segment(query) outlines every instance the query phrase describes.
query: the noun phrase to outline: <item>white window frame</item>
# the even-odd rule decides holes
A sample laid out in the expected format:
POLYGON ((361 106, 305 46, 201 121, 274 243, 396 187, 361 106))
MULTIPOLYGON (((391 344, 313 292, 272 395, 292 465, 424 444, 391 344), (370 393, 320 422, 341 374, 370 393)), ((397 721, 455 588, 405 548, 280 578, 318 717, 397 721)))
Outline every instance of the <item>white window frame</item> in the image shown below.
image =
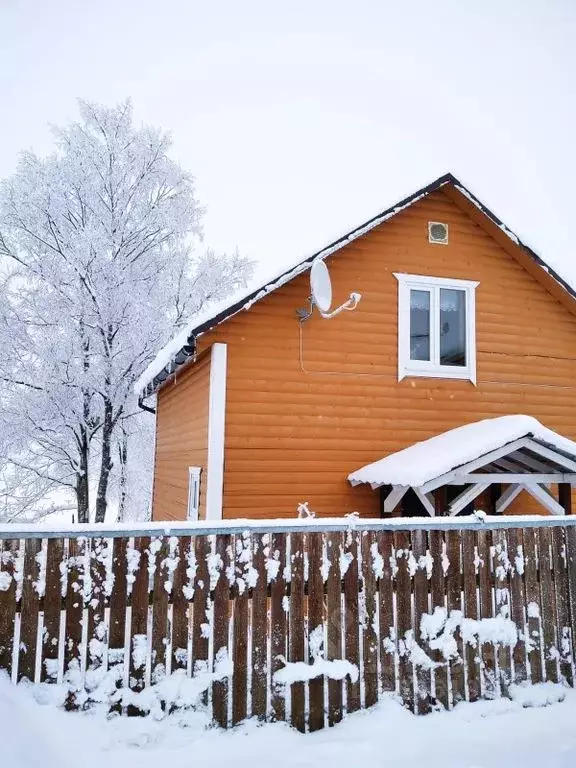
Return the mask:
POLYGON ((188 494, 187 517, 187 521, 197 521, 199 518, 200 496, 201 467, 196 466, 188 467, 188 494))
POLYGON ((398 281, 398 378, 399 382, 406 377, 420 377, 466 379, 476 385, 476 342, 475 319, 475 290, 480 282, 400 273, 393 273, 398 281), (440 365, 439 360, 440 348, 439 335, 440 288, 465 291, 466 321, 466 366, 454 366, 440 365), (430 294, 430 361, 418 361, 410 359, 410 293, 411 289, 420 290, 428 290, 430 294))

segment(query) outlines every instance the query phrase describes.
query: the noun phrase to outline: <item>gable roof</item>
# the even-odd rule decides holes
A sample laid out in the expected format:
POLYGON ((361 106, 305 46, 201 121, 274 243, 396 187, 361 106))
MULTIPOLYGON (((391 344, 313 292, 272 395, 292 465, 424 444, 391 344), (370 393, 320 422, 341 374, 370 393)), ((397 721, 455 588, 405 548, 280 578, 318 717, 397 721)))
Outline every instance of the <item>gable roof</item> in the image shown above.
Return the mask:
POLYGON ((566 304, 576 315, 576 291, 535 252, 528 246, 479 200, 451 173, 447 173, 365 222, 271 280, 241 297, 208 309, 206 313, 194 317, 190 323, 162 349, 136 382, 135 389, 141 400, 151 395, 178 370, 195 357, 197 338, 243 310, 247 310, 258 301, 309 269, 315 260, 324 259, 367 233, 389 219, 430 194, 444 187, 454 190, 454 203, 469 205, 469 212, 477 212, 492 225, 494 236, 503 238, 501 245, 515 248, 515 257, 524 256, 523 265, 553 293, 559 301, 566 304))

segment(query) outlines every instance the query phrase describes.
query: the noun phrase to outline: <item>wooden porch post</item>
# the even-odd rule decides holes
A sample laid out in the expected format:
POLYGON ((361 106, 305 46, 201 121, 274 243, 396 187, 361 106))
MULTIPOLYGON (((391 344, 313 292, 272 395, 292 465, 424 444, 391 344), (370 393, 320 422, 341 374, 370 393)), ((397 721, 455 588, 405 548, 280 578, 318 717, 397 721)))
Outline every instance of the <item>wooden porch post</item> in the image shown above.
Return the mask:
POLYGON ((390 517, 391 515, 384 512, 384 502, 391 489, 391 485, 384 485, 379 487, 379 515, 381 518, 390 517))
POLYGON ((447 486, 441 486, 435 490, 434 495, 435 516, 445 516, 447 509, 447 486))
POLYGON ((572 515, 571 483, 558 483, 558 500, 561 505, 564 509, 566 515, 572 515))
POLYGON ((490 486, 489 491, 489 515, 496 515, 496 503, 500 497, 502 492, 502 487, 500 483, 495 483, 490 486))

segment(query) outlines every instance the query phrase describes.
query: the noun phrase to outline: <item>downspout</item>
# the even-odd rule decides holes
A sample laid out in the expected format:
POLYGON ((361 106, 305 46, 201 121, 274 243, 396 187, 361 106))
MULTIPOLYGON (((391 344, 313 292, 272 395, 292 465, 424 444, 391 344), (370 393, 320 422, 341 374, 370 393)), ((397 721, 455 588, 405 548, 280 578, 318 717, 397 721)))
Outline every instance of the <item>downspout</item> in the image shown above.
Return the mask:
POLYGON ((138 399, 138 405, 142 410, 152 414, 156 414, 156 409, 148 406, 144 403, 144 396, 140 395, 138 399))

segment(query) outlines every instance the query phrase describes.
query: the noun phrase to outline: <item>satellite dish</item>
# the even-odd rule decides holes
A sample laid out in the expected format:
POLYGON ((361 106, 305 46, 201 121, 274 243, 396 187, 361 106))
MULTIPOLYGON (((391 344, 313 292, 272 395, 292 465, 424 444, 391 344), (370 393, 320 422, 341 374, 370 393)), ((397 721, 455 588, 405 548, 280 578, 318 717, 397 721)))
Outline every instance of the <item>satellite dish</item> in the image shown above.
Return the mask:
POLYGON ((313 263, 311 270, 310 279, 312 299, 321 312, 328 312, 332 303, 332 291, 331 280, 328 269, 324 261, 318 260, 313 263))
MULTIPOLYGON (((351 293, 349 299, 338 307, 331 311, 330 309, 332 302, 332 289, 331 280, 327 266, 323 260, 318 259, 312 263, 310 274, 310 279, 312 303, 312 307, 317 306, 322 317, 326 319, 330 319, 344 310, 350 311, 355 309, 361 298, 361 294, 357 293, 351 293)), ((307 319, 311 313, 306 313, 305 309, 301 315, 301 320, 307 319)))

